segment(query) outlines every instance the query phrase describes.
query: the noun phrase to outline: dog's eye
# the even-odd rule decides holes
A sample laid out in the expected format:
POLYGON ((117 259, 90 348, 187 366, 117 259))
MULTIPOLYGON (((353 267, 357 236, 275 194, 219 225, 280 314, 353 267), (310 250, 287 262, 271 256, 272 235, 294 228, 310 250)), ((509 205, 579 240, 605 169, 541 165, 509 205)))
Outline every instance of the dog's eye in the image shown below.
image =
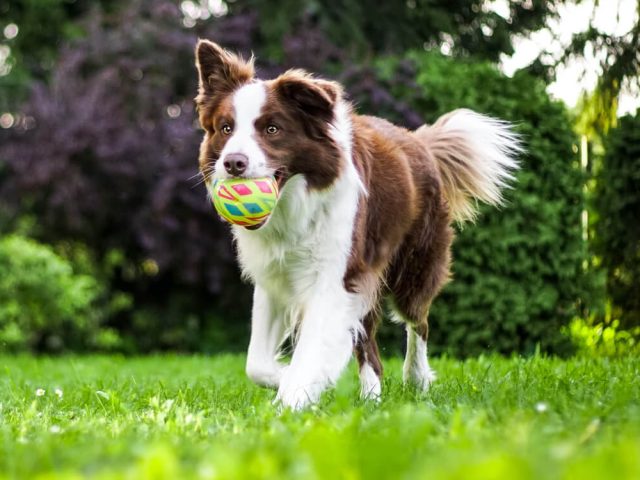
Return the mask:
POLYGON ((230 125, 228 124, 224 124, 221 128, 221 132, 225 135, 229 135, 232 133, 232 129, 230 125))
POLYGON ((279 132, 279 128, 275 125, 271 124, 266 127, 266 133, 270 135, 273 135, 279 132))

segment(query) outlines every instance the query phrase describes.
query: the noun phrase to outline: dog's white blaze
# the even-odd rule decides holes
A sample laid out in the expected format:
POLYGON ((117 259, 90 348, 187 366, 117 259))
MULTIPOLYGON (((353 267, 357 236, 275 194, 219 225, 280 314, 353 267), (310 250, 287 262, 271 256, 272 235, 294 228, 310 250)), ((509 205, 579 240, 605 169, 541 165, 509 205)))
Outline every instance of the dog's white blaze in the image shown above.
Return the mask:
POLYGON ((406 329, 407 333, 407 349, 403 369, 403 382, 414 384, 423 391, 428 389, 430 385, 436 378, 435 372, 429 366, 427 354, 427 344, 414 330, 411 326, 407 325, 406 329))
POLYGON ((360 394, 362 399, 380 400, 381 394, 381 381, 371 365, 367 362, 365 362, 360 369, 359 373, 361 388, 360 394))
MULTIPOLYGON (((342 106, 336 109, 336 118, 330 133, 343 152, 345 164, 342 173, 332 186, 321 191, 309 190, 305 178, 301 176, 292 176, 284 186, 278 204, 266 226, 256 231, 249 231, 241 227, 233 226, 243 272, 267 295, 268 302, 254 310, 251 344, 256 345, 267 342, 260 332, 266 331, 269 317, 284 323, 289 334, 296 329, 297 339, 291 363, 279 376, 280 381, 277 399, 285 407, 299 408, 317 400, 326 387, 336 382, 351 356, 354 338, 361 328, 360 319, 370 307, 368 299, 345 291, 343 280, 351 250, 354 223, 361 186, 361 182, 351 158, 351 125, 347 106, 342 106), (272 317, 266 314, 265 308, 271 309, 272 317)), ((276 353, 266 346, 266 357, 276 353)))
POLYGON ((222 151, 215 168, 217 178, 226 178, 230 176, 226 171, 223 165, 225 155, 233 153, 242 153, 248 157, 248 165, 244 175, 249 178, 268 176, 272 173, 266 165, 266 157, 256 140, 255 121, 260 115, 267 96, 265 85, 261 80, 243 86, 235 92, 232 99, 234 110, 234 123, 233 132, 222 151))

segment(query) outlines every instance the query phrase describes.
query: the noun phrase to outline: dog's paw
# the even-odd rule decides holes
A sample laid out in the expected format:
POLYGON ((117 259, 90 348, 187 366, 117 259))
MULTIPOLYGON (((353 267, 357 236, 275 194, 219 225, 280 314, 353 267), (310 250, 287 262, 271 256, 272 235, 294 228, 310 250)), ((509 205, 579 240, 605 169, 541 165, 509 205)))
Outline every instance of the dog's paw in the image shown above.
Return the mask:
POLYGON ((279 389, 274 403, 278 404, 281 409, 290 409, 294 411, 301 410, 312 404, 317 403, 324 389, 324 384, 321 382, 311 382, 306 378, 296 378, 295 373, 291 368, 287 368, 282 373, 279 389))
POLYGON ((257 384, 257 385, 269 388, 278 389, 280 385, 281 379, 288 366, 279 364, 272 365, 248 363, 246 367, 246 373, 250 380, 257 384))
POLYGON ((370 400, 379 402, 381 398, 381 382, 379 377, 370 365, 366 364, 360 369, 360 385, 361 383, 360 397, 364 400, 370 400))
POLYGON ((403 377, 404 383, 412 385, 423 392, 427 392, 431 385, 437 378, 436 372, 428 366, 424 368, 405 370, 403 377))
POLYGON ((303 387, 292 389, 286 389, 280 388, 274 402, 281 411, 287 409, 294 411, 299 411, 307 407, 313 403, 315 403, 311 396, 303 387))

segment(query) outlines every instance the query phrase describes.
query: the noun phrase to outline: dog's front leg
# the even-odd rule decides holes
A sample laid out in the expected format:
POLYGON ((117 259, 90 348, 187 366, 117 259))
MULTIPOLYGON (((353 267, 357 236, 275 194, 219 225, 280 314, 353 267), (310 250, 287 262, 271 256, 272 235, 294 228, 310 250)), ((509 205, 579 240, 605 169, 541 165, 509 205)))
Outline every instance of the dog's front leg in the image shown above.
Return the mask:
POLYGON ((247 357, 246 372, 250 379, 257 384, 273 388, 278 388, 282 371, 284 366, 277 361, 278 350, 285 337, 285 325, 284 318, 277 312, 276 307, 264 289, 256 285, 254 292, 252 314, 251 334, 247 357))
POLYGON ((335 383, 348 362, 353 351, 354 323, 350 306, 351 300, 345 291, 318 292, 306 306, 291 363, 282 376, 276 400, 282 406, 297 410, 317 401, 324 390, 335 383))

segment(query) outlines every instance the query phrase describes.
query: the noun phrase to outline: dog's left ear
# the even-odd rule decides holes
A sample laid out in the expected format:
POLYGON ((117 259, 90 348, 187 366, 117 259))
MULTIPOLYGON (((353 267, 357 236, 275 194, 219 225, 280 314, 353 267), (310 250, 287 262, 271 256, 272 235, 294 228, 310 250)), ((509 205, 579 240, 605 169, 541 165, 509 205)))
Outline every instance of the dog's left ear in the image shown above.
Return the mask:
POLYGON ((216 96, 228 93, 243 84, 252 80, 255 73, 252 59, 245 61, 240 57, 222 48, 218 45, 208 40, 199 40, 195 49, 196 65, 199 75, 199 97, 208 96, 216 96))
POLYGON ((290 70, 276 79, 276 89, 279 94, 284 100, 307 116, 326 122, 332 122, 334 115, 334 108, 336 104, 342 96, 342 89, 339 84, 326 80, 316 79, 305 72, 300 70, 290 70))

